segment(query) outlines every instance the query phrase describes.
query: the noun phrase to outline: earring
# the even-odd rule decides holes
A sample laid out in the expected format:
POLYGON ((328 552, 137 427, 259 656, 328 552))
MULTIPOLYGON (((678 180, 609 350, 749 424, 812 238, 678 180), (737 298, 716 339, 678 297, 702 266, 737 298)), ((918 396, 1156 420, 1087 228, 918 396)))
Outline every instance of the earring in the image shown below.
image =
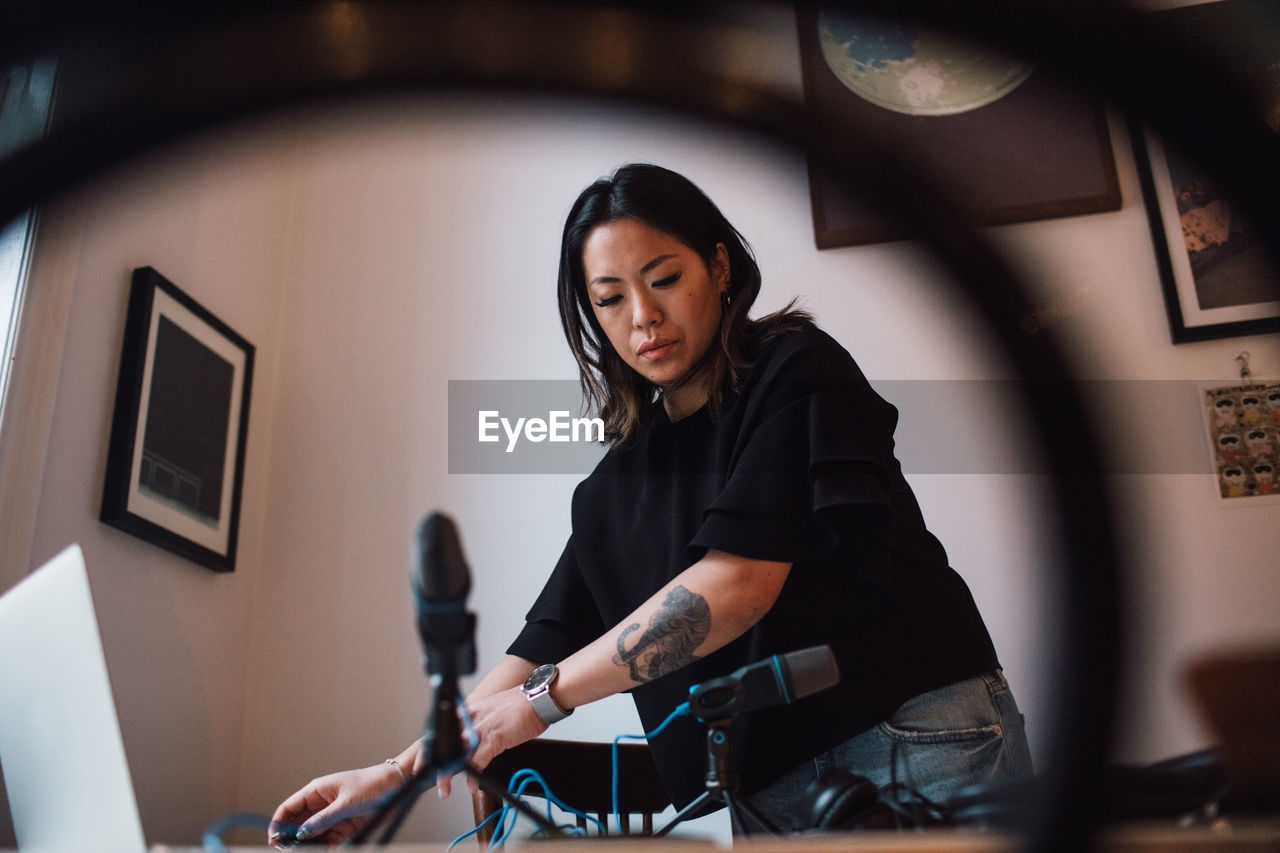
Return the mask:
POLYGON ((724 309, 728 309, 730 307, 732 298, 730 294, 726 291, 722 293, 722 304, 724 309))

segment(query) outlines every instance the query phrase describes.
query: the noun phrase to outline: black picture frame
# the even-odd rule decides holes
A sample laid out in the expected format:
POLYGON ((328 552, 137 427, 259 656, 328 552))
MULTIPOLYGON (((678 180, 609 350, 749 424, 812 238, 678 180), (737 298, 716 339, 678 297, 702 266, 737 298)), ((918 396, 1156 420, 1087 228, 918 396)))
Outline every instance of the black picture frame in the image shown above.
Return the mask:
MULTIPOLYGON (((1185 186, 1179 183, 1176 154, 1172 167, 1169 154, 1159 137, 1135 119, 1131 124, 1136 163, 1149 222, 1159 278, 1169 324, 1172 343, 1176 344, 1238 336, 1280 332, 1280 298, 1230 302, 1203 300, 1207 277, 1203 270, 1213 268, 1192 262, 1197 253, 1189 247, 1189 241, 1199 239, 1184 233, 1177 196, 1185 193, 1185 186)), ((1265 246, 1255 243, 1235 253, 1235 261, 1250 255, 1250 268, 1270 271, 1262 273, 1272 288, 1280 292, 1280 278, 1276 278, 1274 264, 1265 246)), ((1209 188, 1206 192, 1207 204, 1230 211, 1230 202, 1209 188)), ((1250 273, 1236 273, 1237 277, 1250 273)))
POLYGON ((217 572, 234 572, 236 557, 255 349, 248 341, 150 266, 133 270, 108 455, 100 520, 217 572))
MULTIPOLYGON (((1280 331, 1280 273, 1274 252, 1218 186, 1209 169, 1182 155, 1136 118, 1129 117, 1129 130, 1151 234, 1173 344, 1280 331)), ((1280 45, 1274 38, 1280 30, 1280 7, 1271 0, 1221 0, 1149 13, 1152 24, 1191 43, 1214 45, 1223 70, 1242 80, 1252 101, 1263 109, 1266 120, 1280 132, 1280 45)), ((1195 103, 1189 103, 1186 110, 1194 116, 1195 103)))
MULTIPOLYGON (((970 211, 977 226, 998 225, 1119 210, 1122 197, 1103 98, 1060 83, 1042 69, 1033 69, 1028 78, 1006 96, 977 108, 949 115, 909 116, 871 103, 842 84, 824 58, 820 35, 821 4, 802 3, 795 6, 805 102, 821 111, 846 117, 870 135, 889 141, 913 163, 923 164, 970 211)), ((908 239, 915 236, 869 200, 846 191, 841 181, 819 162, 809 158, 808 172, 815 245, 819 250, 908 239)))

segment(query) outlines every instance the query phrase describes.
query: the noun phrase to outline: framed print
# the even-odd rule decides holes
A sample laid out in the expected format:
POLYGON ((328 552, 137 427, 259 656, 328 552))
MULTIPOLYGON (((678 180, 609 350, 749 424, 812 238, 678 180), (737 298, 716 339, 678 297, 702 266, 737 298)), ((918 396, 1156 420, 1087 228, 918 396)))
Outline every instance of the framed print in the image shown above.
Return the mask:
POLYGON ((133 272, 109 448, 101 517, 102 521, 216 571, 234 571, 254 354, 252 345, 156 271, 145 266, 133 272))
MULTIPOLYGON (((1280 331, 1280 280, 1274 252, 1216 184, 1206 168, 1184 156, 1134 119, 1130 130, 1173 342, 1177 343, 1280 331)), ((1274 37, 1280 30, 1280 5, 1270 0, 1223 0, 1151 13, 1164 26, 1188 39, 1220 46, 1272 127, 1280 131, 1280 43, 1274 37)), ((1195 103, 1186 106, 1194 115, 1195 103)))
POLYGON ((1211 462, 1218 497, 1223 505, 1242 506, 1260 503, 1280 503, 1280 381, 1261 381, 1215 386, 1203 385, 1199 387, 1211 462))
POLYGON ((1173 343, 1280 331, 1280 284, 1269 247, 1196 165, 1166 148, 1155 134, 1134 122, 1133 131, 1135 151, 1173 343))
MULTIPOLYGON (((1120 209, 1121 195, 1105 112, 1100 98, 1057 85, 1050 76, 1020 59, 1005 57, 902 22, 858 18, 814 4, 799 4, 797 12, 805 101, 841 116, 882 139, 958 195, 982 226, 1120 209)), ((821 165, 810 160, 809 175, 815 242, 819 249, 903 239, 911 236, 868 201, 843 190, 821 165)))

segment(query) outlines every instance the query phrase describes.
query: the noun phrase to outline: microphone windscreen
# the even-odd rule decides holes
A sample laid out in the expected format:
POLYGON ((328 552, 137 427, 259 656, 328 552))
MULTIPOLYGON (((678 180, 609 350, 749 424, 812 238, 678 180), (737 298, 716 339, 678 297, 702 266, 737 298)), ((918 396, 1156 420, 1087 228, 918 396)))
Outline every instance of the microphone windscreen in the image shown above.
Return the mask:
POLYGON ((798 650, 781 656, 790 681, 790 689, 793 700, 808 696, 839 684, 840 677, 835 657, 830 647, 825 645, 798 650))
POLYGON ((470 572, 462 553, 460 538, 455 525, 449 517, 439 512, 432 512, 421 521, 416 532, 412 578, 415 591, 423 601, 433 604, 465 601, 470 589, 470 572))

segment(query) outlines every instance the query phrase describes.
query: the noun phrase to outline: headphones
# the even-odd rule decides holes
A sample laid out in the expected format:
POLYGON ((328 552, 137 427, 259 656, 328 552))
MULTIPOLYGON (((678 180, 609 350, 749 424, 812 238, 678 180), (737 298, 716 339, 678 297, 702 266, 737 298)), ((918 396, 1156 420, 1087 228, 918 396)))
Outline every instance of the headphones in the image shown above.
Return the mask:
POLYGON ((854 774, 842 768, 832 768, 825 771, 807 787, 804 801, 809 803, 807 815, 802 815, 799 828, 814 831, 847 831, 861 829, 891 829, 904 826, 934 826, 947 822, 939 807, 914 794, 909 800, 899 801, 886 796, 887 792, 865 777, 854 774))
POLYGON ((800 826, 815 830, 839 830, 893 826, 893 812, 882 802, 880 788, 865 777, 854 774, 842 768, 833 768, 825 771, 808 786, 804 801, 809 803, 808 812, 800 826))

